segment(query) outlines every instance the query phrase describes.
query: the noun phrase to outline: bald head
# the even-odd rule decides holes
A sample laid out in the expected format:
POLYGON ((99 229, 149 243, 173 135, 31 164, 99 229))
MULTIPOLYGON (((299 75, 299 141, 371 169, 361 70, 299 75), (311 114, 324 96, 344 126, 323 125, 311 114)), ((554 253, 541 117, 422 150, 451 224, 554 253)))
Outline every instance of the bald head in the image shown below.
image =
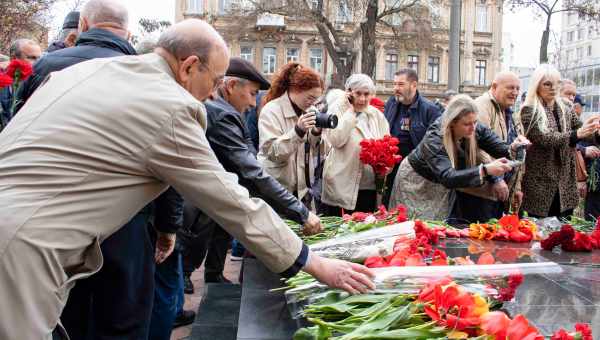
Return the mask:
POLYGON ((157 46, 165 50, 178 59, 183 59, 193 55, 198 56, 203 62, 207 62, 212 51, 226 51, 228 55, 228 49, 226 43, 217 31, 210 25, 204 21, 196 19, 187 19, 172 26, 164 32, 163 32, 158 41, 157 46))
POLYGON ((110 25, 126 30, 128 27, 128 11, 121 1, 115 0, 89 0, 83 8, 80 15, 82 20, 86 20, 88 27, 93 27, 99 25, 99 24, 110 25))
POLYGON ((513 106, 518 96, 520 89, 520 81, 518 77, 515 73, 507 71, 499 72, 494 78, 490 91, 493 96, 502 109, 505 110, 513 106))
POLYGON ((187 19, 172 26, 162 33, 158 41, 156 52, 168 62, 175 76, 176 81, 198 100, 204 100, 221 84, 228 66, 230 56, 226 43, 216 30, 204 21, 196 19, 187 19))

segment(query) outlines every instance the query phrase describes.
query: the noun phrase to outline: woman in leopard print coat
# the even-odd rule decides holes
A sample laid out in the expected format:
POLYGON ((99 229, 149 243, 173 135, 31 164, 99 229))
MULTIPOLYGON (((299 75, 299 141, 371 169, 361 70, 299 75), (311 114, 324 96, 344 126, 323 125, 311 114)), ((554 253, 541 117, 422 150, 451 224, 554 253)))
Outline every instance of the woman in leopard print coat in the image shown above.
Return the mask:
POLYGON ((524 195, 522 209, 532 216, 540 217, 553 216, 566 216, 571 215, 578 202, 578 196, 576 184, 574 149, 577 142, 584 138, 595 136, 598 128, 598 118, 590 118, 583 126, 573 111, 566 106, 558 96, 560 80, 560 74, 555 68, 549 65, 541 65, 535 71, 532 77, 525 103, 520 112, 521 120, 525 130, 526 136, 533 144, 527 152, 525 171, 522 184, 522 190, 524 195))

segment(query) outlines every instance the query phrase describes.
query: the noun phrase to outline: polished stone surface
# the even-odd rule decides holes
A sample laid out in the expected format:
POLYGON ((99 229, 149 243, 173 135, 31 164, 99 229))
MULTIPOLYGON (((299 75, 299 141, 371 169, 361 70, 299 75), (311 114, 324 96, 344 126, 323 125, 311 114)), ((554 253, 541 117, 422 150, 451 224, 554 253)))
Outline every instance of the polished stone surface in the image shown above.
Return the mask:
MULTIPOLYGON (((541 250, 537 243, 518 244, 514 243, 460 239, 448 239, 441 242, 439 246, 445 250, 450 257, 468 256, 475 262, 482 252, 491 252, 496 259, 504 263, 555 262, 561 265, 562 273, 556 274, 542 274, 526 275, 524 283, 520 286, 514 300, 504 304, 504 308, 512 317, 522 313, 544 334, 548 336, 561 327, 572 331, 576 322, 591 323, 595 336, 600 339, 600 250, 589 253, 567 253, 558 251, 552 252, 541 250)), ((292 320, 287 309, 284 296, 281 292, 272 293, 267 290, 281 286, 278 276, 269 272, 257 260, 248 260, 245 264, 243 289, 237 340, 249 340, 260 339, 269 340, 290 339, 297 328, 297 322, 292 320)))
POLYGON ((194 323, 192 327, 191 339, 200 340, 212 340, 216 339, 223 340, 235 340, 238 327, 238 321, 242 289, 240 285, 216 283, 209 283, 204 287, 206 288, 194 323))

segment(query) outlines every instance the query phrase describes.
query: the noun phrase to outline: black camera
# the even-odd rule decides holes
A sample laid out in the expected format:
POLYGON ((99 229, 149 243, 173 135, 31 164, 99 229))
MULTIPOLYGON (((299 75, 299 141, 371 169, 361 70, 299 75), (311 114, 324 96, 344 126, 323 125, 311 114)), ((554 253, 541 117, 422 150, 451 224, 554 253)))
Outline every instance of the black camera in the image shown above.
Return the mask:
POLYGON ((338 123, 338 116, 320 112, 316 114, 316 122, 315 126, 318 128, 333 129, 337 127, 338 123))
POLYGON ((320 112, 315 109, 314 109, 307 111, 310 112, 314 112, 315 114, 316 120, 315 127, 325 129, 333 129, 337 127, 338 123, 338 117, 334 115, 329 114, 320 112))

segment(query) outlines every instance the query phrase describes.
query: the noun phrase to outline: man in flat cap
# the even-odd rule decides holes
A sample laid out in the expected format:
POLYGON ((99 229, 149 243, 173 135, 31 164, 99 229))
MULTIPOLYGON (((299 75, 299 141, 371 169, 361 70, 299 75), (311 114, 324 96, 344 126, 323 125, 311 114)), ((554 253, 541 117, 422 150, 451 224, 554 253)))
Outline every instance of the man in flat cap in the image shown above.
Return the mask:
POLYGON ((55 41, 50 44, 46 51, 48 53, 52 52, 66 48, 75 46, 75 43, 79 34, 78 27, 80 15, 80 11, 73 11, 68 13, 64 20, 63 25, 55 41))
MULTIPOLYGON (((262 198, 274 208, 279 214, 304 226, 309 233, 320 229, 320 219, 308 210, 301 202, 290 193, 276 180, 263 170, 262 164, 256 158, 257 152, 253 144, 246 126, 244 114, 247 110, 256 106, 256 97, 259 91, 269 89, 270 84, 250 62, 238 57, 232 58, 223 83, 217 91, 217 98, 206 102, 208 125, 206 135, 211 147, 226 170, 238 175, 239 183, 250 191, 251 195, 262 198)), ((203 234, 213 235, 208 237, 198 237, 204 244, 185 247, 184 258, 184 271, 191 272, 191 268, 199 268, 206 255, 204 278, 206 282, 229 282, 222 274, 227 250, 231 238, 220 226, 197 215, 202 213, 196 209, 196 214, 187 212, 186 217, 191 218, 191 223, 198 220, 202 227, 190 226, 194 230, 201 230, 203 234)))
MULTIPOLYGON (((206 22, 193 18, 176 23, 161 35, 155 53, 114 58, 100 58, 81 63, 55 73, 36 92, 0 135, 0 322, 0 340, 49 339, 71 289, 77 280, 92 275, 103 266, 100 243, 118 230, 141 209, 171 186, 239 240, 271 270, 284 276, 294 275, 301 269, 328 285, 352 292, 365 292, 374 286, 369 277, 374 274, 364 266, 339 260, 323 258, 313 253, 264 200, 249 197, 247 190, 238 184, 236 176, 225 171, 210 147, 206 137, 206 114, 202 102, 221 83, 229 64, 229 51, 223 38, 206 22)), ((160 262, 172 252, 176 238, 173 233, 157 245, 156 259, 160 262)))

